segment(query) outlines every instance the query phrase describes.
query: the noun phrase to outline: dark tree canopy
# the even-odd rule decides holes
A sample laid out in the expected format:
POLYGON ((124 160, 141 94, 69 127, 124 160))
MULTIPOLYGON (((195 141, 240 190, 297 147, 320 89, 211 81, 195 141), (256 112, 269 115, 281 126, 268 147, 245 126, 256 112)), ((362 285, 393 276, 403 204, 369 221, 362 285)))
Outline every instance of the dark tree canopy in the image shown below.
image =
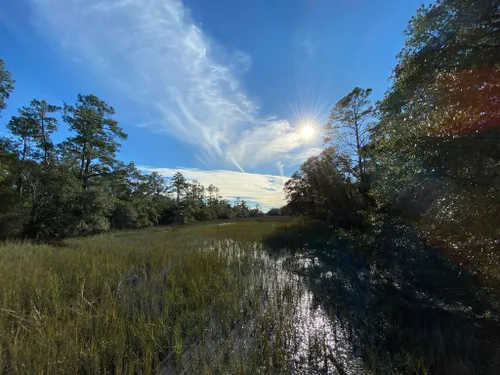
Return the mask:
POLYGON ((340 217, 363 220, 351 215, 346 208, 352 206, 371 217, 382 212, 399 215, 418 224, 423 233, 430 233, 451 248, 457 249, 455 256, 474 262, 487 274, 492 264, 500 260, 498 242, 498 219, 500 215, 500 90, 500 2, 491 0, 438 0, 435 4, 421 7, 409 23, 404 47, 398 55, 391 86, 374 109, 369 100, 370 90, 356 88, 336 103, 325 126, 326 144, 335 146, 337 158, 329 160, 324 153, 305 162, 286 185, 289 206, 295 213, 335 221, 340 217), (338 168, 340 157, 348 160, 343 170, 338 168), (355 185, 360 196, 350 193, 355 185))

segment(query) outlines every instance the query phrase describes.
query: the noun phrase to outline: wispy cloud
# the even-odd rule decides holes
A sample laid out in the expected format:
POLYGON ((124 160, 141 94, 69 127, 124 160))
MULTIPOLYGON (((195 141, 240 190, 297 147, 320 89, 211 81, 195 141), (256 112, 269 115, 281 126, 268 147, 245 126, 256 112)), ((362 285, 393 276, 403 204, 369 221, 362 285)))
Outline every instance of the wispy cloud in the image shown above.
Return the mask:
POLYGON ((318 39, 315 37, 314 32, 311 28, 302 27, 295 33, 294 38, 294 42, 296 46, 300 52, 302 58, 307 58, 311 59, 315 57, 317 51, 319 46, 318 39))
POLYGON ((196 180, 205 186, 212 184, 218 187, 222 196, 227 199, 232 199, 239 197, 258 203, 264 207, 278 207, 282 206, 286 203, 283 191, 283 187, 288 179, 287 177, 261 174, 246 173, 223 170, 204 170, 185 168, 157 168, 146 166, 137 167, 144 172, 156 172, 165 177, 171 177, 177 172, 182 173, 188 180, 196 180))
POLYGON ((278 160, 285 160, 297 153, 306 152, 309 146, 303 144, 295 127, 287 121, 263 118, 256 101, 247 94, 241 85, 240 76, 251 67, 251 57, 241 51, 225 51, 205 34, 193 20, 183 3, 177 0, 30 0, 34 6, 35 23, 42 35, 60 44, 68 55, 89 65, 106 84, 138 105, 131 110, 143 112, 145 120, 141 125, 154 130, 160 130, 196 147, 199 158, 208 166, 244 169, 268 164, 273 165, 278 160))
POLYGON ((286 163, 291 167, 297 167, 309 158, 313 156, 319 155, 323 150, 322 148, 313 147, 303 151, 292 154, 285 155, 284 159, 285 159, 286 163))
POLYGON ((284 165, 282 161, 278 161, 276 164, 276 166, 281 176, 284 176, 284 165))

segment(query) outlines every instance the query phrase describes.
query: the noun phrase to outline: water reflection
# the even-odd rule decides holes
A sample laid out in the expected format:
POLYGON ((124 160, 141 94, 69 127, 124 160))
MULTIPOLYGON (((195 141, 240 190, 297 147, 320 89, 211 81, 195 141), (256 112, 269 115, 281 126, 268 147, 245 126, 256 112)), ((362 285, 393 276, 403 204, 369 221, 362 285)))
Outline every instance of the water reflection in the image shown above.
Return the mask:
POLYGON ((242 242, 226 239, 227 240, 206 243, 201 250, 215 253, 222 259, 226 259, 229 274, 245 274, 246 285, 242 289, 239 305, 239 319, 229 324, 216 315, 212 316, 199 342, 185 350, 179 362, 171 358, 164 363, 161 374, 182 373, 193 373, 195 364, 203 357, 211 364, 211 371, 215 371, 213 364, 226 361, 225 369, 219 373, 227 373, 229 358, 237 359, 249 367, 251 363, 256 367, 254 373, 269 373, 271 368, 276 373, 301 374, 363 374, 362 361, 355 355, 351 344, 352 340, 344 324, 317 302, 308 285, 310 281, 298 273, 293 271, 298 266, 305 268, 320 264, 317 260, 284 252, 279 255, 271 255, 259 242, 242 242))
POLYGON ((382 374, 500 374, 500 332, 498 300, 481 282, 476 276, 452 264, 437 249, 428 245, 419 233, 401 221, 387 219, 369 238, 338 237, 331 229, 318 230, 317 226, 288 228, 284 227, 265 240, 266 247, 281 257, 284 247, 291 255, 288 262, 293 263, 290 268, 301 274, 316 302, 331 316, 335 316, 334 322, 341 325, 350 351, 363 360, 364 366, 382 374))
POLYGON ((281 296, 279 295, 289 296, 289 313, 281 318, 284 325, 288 330, 287 335, 289 340, 286 349, 290 358, 293 362, 292 373, 299 374, 357 374, 362 373, 361 368, 362 362, 355 356, 347 331, 341 321, 336 319, 334 315, 319 304, 315 296, 308 286, 310 280, 306 280, 306 277, 291 271, 299 266, 306 269, 312 265, 317 265, 319 260, 302 257, 293 257, 288 254, 283 254, 278 258, 271 258, 265 254, 267 264, 274 265, 272 272, 267 275, 267 279, 272 283, 269 287, 271 295, 281 296))
POLYGON ((200 362, 213 373, 300 374, 362 374, 374 369, 381 374, 445 374, 500 374, 500 335, 498 307, 475 277, 449 263, 407 226, 395 222, 382 226, 377 235, 364 241, 370 241, 369 253, 364 253, 368 247, 359 247, 361 242, 334 237, 332 232, 323 233, 283 227, 261 242, 226 239, 207 241, 200 249, 217 255, 227 266, 228 288, 237 291, 239 297, 234 306, 224 306, 234 314, 221 315, 220 310, 213 310, 199 339, 187 344, 179 361, 170 356, 165 362, 164 374, 203 372, 193 370, 200 362))

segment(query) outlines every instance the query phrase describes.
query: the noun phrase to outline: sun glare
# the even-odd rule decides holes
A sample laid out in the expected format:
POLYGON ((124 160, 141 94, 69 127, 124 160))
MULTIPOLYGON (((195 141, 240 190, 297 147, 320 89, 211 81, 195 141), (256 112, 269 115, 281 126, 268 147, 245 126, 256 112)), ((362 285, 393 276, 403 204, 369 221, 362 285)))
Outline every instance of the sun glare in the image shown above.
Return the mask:
POLYGON ((309 124, 307 124, 303 126, 301 130, 301 134, 304 139, 309 139, 313 136, 315 131, 313 127, 309 124))

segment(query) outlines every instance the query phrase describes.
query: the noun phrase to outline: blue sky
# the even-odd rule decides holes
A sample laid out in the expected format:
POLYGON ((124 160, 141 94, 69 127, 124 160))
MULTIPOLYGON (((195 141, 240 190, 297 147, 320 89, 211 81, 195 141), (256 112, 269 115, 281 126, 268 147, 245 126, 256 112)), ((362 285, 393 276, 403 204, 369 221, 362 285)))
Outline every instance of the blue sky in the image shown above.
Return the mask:
MULTIPOLYGON (((94 93, 114 106, 117 112, 116 118, 129 136, 118 157, 125 161, 132 160, 145 171, 158 171, 167 177, 179 170, 188 177, 206 184, 215 183, 227 198, 239 196, 267 207, 283 204, 282 186, 290 174, 309 156, 318 153, 321 147, 320 129, 334 103, 356 86, 373 88, 373 99, 380 99, 389 84, 388 79, 404 40, 403 31, 422 0, 174 0, 2 0, 0 11, 0 55, 16 81, 16 87, 0 120, 3 126, 20 106, 27 105, 32 98, 45 99, 54 104, 74 101, 78 93, 94 93), (318 129, 310 139, 302 136, 302 129, 308 125, 318 129)), ((62 125, 56 139, 61 139, 68 134, 62 125)))

